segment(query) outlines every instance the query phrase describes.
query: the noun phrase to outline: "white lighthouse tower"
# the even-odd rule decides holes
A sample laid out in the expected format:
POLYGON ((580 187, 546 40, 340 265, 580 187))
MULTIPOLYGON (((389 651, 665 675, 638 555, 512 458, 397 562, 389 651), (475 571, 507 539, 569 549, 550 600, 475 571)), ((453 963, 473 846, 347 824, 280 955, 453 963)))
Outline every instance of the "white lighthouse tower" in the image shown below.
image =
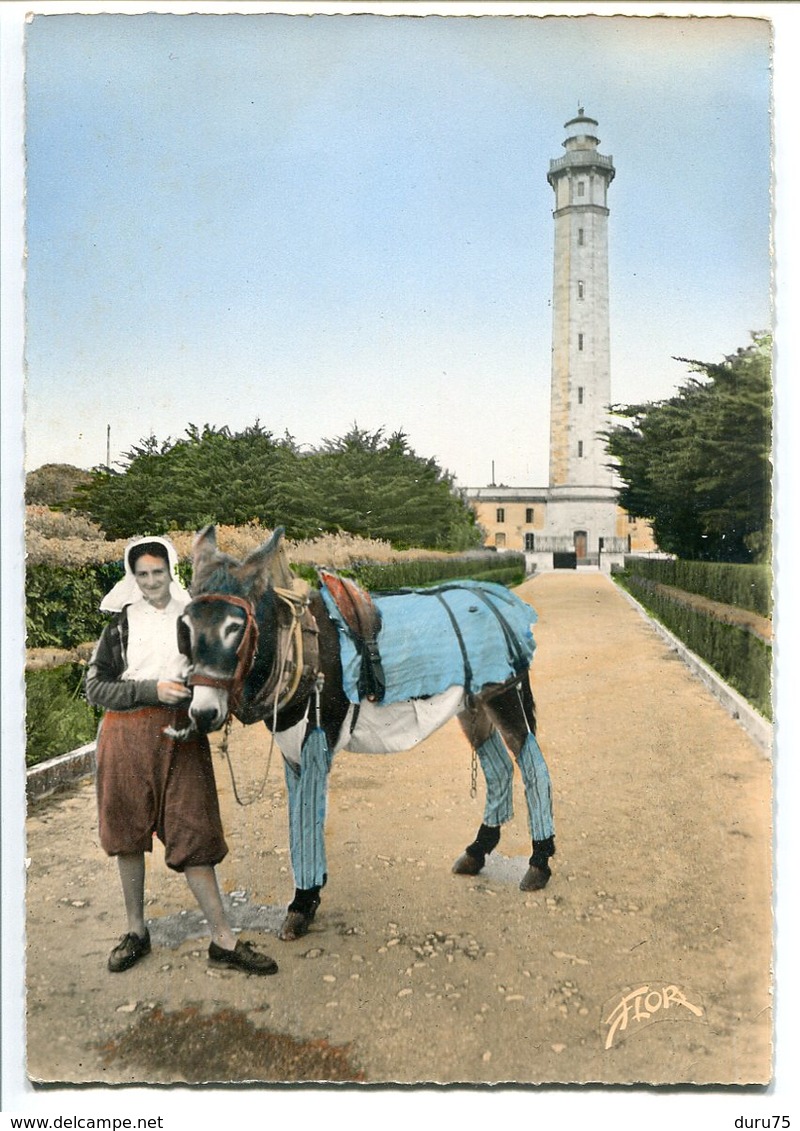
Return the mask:
POLYGON ((577 116, 565 123, 564 156, 550 161, 547 177, 554 193, 554 257, 549 475, 548 487, 509 486, 495 483, 493 461, 491 485, 466 491, 486 536, 486 546, 525 552, 529 569, 598 567, 608 570, 624 561, 624 553, 657 549, 648 523, 632 520, 618 504, 618 479, 610 467, 603 433, 609 430, 611 394, 609 331, 608 190, 616 174, 612 158, 599 153, 598 123, 580 108, 577 116))
POLYGON ((608 426, 610 391, 608 228, 607 192, 615 174, 613 159, 598 152, 597 121, 587 116, 581 106, 577 116, 566 123, 565 155, 550 162, 548 180, 555 195, 555 219, 549 484, 545 535, 564 550, 575 550, 579 560, 595 553, 614 538, 616 526, 616 496, 602 433, 608 426))

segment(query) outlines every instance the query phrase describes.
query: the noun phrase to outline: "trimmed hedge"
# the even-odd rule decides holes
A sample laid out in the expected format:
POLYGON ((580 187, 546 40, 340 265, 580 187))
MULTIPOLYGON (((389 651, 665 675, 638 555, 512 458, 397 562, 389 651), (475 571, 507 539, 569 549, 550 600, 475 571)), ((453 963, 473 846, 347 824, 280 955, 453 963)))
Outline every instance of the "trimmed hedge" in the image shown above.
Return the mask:
MULTIPOLYGON (((26 614, 27 644, 28 648, 49 647, 71 649, 82 643, 97 639, 108 621, 108 615, 99 611, 100 600, 123 575, 123 565, 120 561, 71 567, 40 564, 28 566, 26 573, 26 614)), ((354 577, 368 589, 388 589, 435 584, 441 581, 462 578, 489 580, 510 586, 521 583, 525 575, 524 555, 508 554, 499 559, 496 554, 487 555, 401 561, 385 563, 364 562, 340 573, 354 577)), ((318 580, 313 566, 293 566, 294 571, 313 584, 318 580)), ((191 579, 191 562, 181 560, 177 570, 184 584, 188 585, 191 579)))
MULTIPOLYGON (((614 574, 614 580, 622 585, 657 619, 692 651, 717 671, 722 678, 768 719, 772 719, 771 686, 772 652, 771 646, 746 629, 723 622, 703 612, 679 603, 658 592, 635 575, 626 572, 614 574)), ((751 568, 734 565, 734 569, 751 568)), ((663 584, 675 584, 664 579, 663 584)))
POLYGON ((768 565, 757 565, 661 559, 629 556, 625 558, 625 569, 631 574, 667 585, 726 604, 749 610, 768 618, 772 615, 772 571, 768 565))
POLYGON ((376 592, 413 587, 425 587, 449 581, 464 579, 490 581, 509 586, 522 583, 525 576, 525 559, 523 554, 508 554, 499 559, 495 553, 487 556, 441 559, 424 559, 384 563, 367 562, 354 566, 352 574, 366 589, 376 592))

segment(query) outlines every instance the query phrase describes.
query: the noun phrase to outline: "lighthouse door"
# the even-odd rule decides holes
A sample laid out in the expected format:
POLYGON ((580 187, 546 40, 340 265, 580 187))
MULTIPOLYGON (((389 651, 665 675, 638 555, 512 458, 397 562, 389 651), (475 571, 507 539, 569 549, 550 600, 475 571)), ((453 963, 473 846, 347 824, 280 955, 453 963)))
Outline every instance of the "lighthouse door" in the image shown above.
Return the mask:
POLYGON ((574 545, 576 557, 579 561, 586 558, 587 552, 587 532, 579 530, 574 532, 574 545))

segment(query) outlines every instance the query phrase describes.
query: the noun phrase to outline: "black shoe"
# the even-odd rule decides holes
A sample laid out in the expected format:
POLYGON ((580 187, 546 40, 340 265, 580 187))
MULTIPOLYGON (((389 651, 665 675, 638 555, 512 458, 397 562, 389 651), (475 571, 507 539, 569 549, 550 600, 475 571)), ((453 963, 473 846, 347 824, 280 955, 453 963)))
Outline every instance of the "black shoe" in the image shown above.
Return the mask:
POLYGON ((143 938, 131 932, 123 936, 118 944, 112 951, 108 960, 108 968, 110 972, 121 972, 130 968, 151 951, 151 943, 149 933, 147 930, 143 938))
POLYGON ((240 939, 233 950, 222 948, 212 941, 209 947, 208 954, 209 960, 217 964, 228 966, 248 973, 260 975, 271 975, 278 972, 278 964, 270 957, 256 950, 250 942, 246 942, 240 939))

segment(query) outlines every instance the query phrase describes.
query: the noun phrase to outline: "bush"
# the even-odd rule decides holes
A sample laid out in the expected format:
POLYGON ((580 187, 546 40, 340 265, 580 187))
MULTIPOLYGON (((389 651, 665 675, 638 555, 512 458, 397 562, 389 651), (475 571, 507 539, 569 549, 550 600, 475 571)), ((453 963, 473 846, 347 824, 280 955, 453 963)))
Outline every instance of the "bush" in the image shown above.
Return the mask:
POLYGON ((25 502, 32 504, 41 504, 48 507, 65 504, 80 486, 90 483, 93 475, 89 472, 68 464, 46 464, 27 474, 25 484, 25 502))
POLYGON ((75 567, 45 565, 29 565, 26 571, 26 616, 27 644, 28 648, 51 647, 71 649, 82 643, 97 639, 108 620, 108 614, 100 613, 99 606, 101 599, 123 575, 122 561, 75 567))
POLYGON ((82 694, 83 666, 79 664, 69 664, 50 669, 26 673, 26 765, 30 766, 63 754, 95 739, 99 713, 89 706, 82 694))
MULTIPOLYGON (((82 515, 54 511, 44 506, 27 506, 26 511, 26 548, 28 564, 69 565, 73 566, 122 561, 128 539, 107 540, 100 527, 82 515)), ((388 541, 344 533, 324 535, 303 541, 285 540, 291 563, 328 565, 335 568, 346 567, 357 561, 387 561, 452 556, 447 553, 430 550, 395 550, 388 541)), ((267 541, 273 530, 253 520, 239 526, 216 525, 216 536, 220 550, 240 560, 267 541)), ((190 562, 196 531, 191 530, 144 530, 142 534, 166 535, 173 543, 181 559, 190 562)))
POLYGON ((27 505, 25 519, 26 535, 39 534, 42 539, 75 540, 86 542, 108 544, 100 527, 83 515, 67 511, 58 511, 44 505, 27 505))

